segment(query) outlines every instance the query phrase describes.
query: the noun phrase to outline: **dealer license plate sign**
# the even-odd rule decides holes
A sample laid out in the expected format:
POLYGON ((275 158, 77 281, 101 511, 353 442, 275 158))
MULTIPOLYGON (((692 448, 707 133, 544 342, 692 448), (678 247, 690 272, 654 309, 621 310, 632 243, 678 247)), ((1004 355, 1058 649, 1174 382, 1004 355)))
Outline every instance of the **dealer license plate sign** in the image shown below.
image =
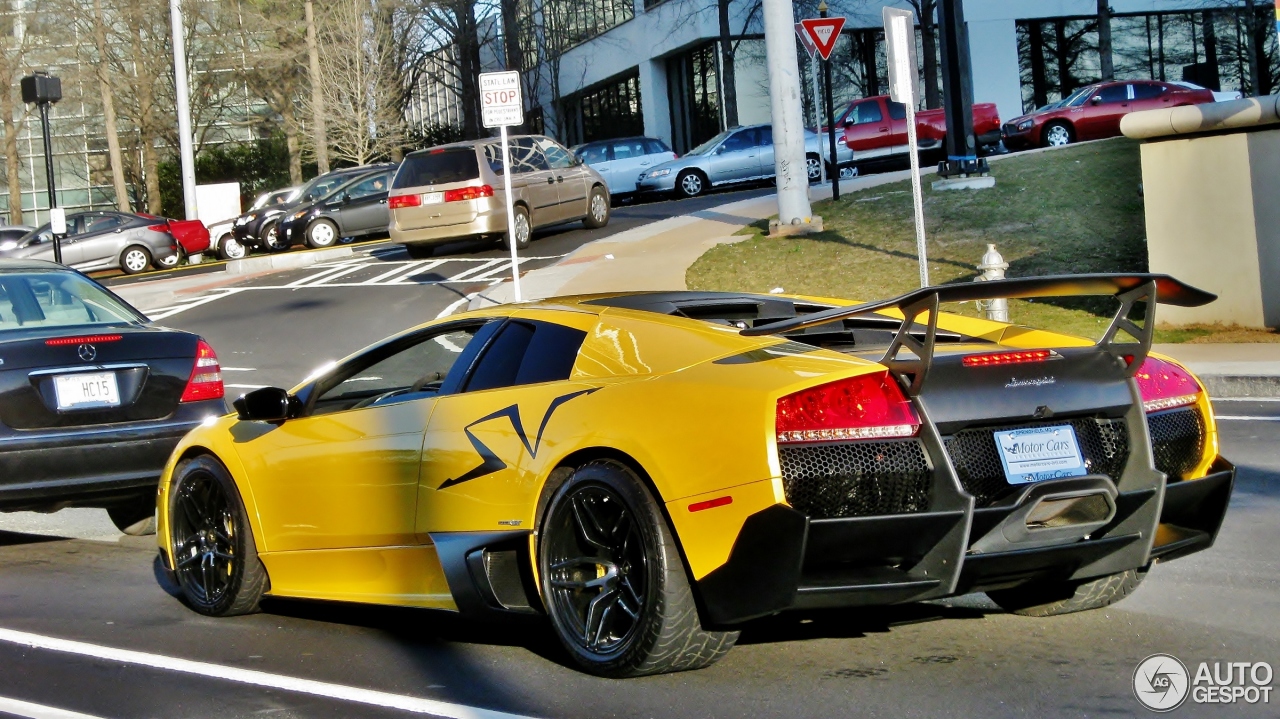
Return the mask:
POLYGON ((68 410, 120 406, 120 400, 116 375, 110 371, 102 373, 82 373, 54 376, 54 383, 58 410, 68 410))
POLYGON ((1022 484, 1054 479, 1084 475, 1088 473, 1083 461, 1074 429, 1069 425, 1062 425, 995 432, 994 436, 1007 481, 1011 484, 1022 484))
POLYGON ((431 204, 439 204, 443 202, 443 192, 431 192, 422 194, 422 202, 424 205, 431 204))

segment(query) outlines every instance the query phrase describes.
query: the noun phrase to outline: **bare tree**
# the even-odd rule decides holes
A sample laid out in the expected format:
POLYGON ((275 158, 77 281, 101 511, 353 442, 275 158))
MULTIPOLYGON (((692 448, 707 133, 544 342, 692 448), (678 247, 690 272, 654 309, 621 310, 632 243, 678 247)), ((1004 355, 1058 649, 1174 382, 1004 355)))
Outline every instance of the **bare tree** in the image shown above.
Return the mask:
POLYGON ((21 224, 24 218, 21 199, 21 159, 18 146, 18 136, 31 109, 21 102, 20 78, 27 73, 28 56, 36 42, 27 28, 27 19, 38 17, 43 8, 38 1, 27 4, 21 11, 13 11, 6 14, 10 32, 0 37, 0 75, 7 86, 5 90, 0 92, 0 119, 3 123, 4 137, 5 167, 9 198, 9 224, 21 224))
POLYGON ((93 0, 93 33, 97 55, 95 67, 102 103, 105 134, 108 146, 109 160, 117 208, 125 212, 130 212, 132 208, 127 186, 114 104, 114 89, 111 78, 111 64, 107 43, 106 19, 102 7, 101 0, 93 0))
POLYGON ((1100 73, 1102 81, 1109 81, 1114 79, 1113 49, 1111 19, 1111 11, 1109 5, 1109 0, 1097 0, 1098 32, 1098 46, 1100 61, 1100 73))
POLYGON ((328 108, 334 108, 327 119, 328 140, 335 157, 360 165, 389 156, 400 147, 402 126, 401 115, 396 103, 398 91, 391 68, 393 60, 389 52, 391 42, 385 36, 387 26, 376 20, 374 5, 368 0, 332 0, 316 32, 324 45, 319 57, 322 102, 328 108))
POLYGON ((328 173, 329 169, 327 125, 327 114, 322 87, 322 79, 318 43, 317 24, 312 0, 304 1, 309 78, 311 87, 311 106, 314 140, 313 145, 320 174, 328 173))
MULTIPOLYGON (((262 101, 277 116, 286 141, 291 185, 302 184, 302 157, 301 124, 297 113, 303 94, 309 90, 308 69, 309 60, 305 26, 295 4, 286 0, 245 0, 242 5, 238 34, 243 58, 239 66, 240 78, 251 93, 262 101)), ((274 118, 256 118, 261 122, 271 122, 274 118)))

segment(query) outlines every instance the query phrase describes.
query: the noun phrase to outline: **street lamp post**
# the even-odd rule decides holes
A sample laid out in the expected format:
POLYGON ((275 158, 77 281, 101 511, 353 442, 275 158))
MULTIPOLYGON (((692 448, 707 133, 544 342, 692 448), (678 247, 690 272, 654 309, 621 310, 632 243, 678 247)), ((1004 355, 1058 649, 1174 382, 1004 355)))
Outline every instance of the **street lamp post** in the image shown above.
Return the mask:
POLYGON ((972 77, 970 53, 962 0, 939 0, 938 8, 942 58, 944 101, 947 128, 946 139, 947 159, 938 167, 941 176, 985 174, 988 170, 986 160, 979 158, 972 118, 972 77))
MULTIPOLYGON (((49 106, 59 101, 62 96, 60 79, 42 71, 38 71, 21 79, 22 102, 29 104, 35 103, 40 112, 46 168, 47 190, 50 210, 53 210, 57 205, 49 114, 49 106)), ((53 239, 55 262, 62 264, 60 238, 55 234, 53 239)), ((10 198, 11 203, 15 200, 10 198)))

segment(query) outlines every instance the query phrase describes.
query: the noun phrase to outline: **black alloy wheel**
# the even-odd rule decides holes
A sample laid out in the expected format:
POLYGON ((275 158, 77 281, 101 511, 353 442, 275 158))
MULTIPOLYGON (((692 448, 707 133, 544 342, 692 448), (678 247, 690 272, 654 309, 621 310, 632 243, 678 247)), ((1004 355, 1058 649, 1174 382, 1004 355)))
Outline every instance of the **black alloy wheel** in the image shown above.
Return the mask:
POLYGON ((220 463, 210 457, 203 457, 184 463, 175 473, 176 479, 170 495, 170 529, 174 573, 188 605, 199 613, 211 616, 228 616, 254 612, 265 588, 266 575, 255 550, 244 509, 232 480, 220 463))
POLYGON ((732 647, 739 633, 703 630, 682 559, 658 505, 635 473, 618 462, 604 460, 581 466, 555 491, 540 525, 538 562, 542 593, 552 624, 564 647, 582 668, 599 676, 626 677, 702 668, 715 662, 732 647))

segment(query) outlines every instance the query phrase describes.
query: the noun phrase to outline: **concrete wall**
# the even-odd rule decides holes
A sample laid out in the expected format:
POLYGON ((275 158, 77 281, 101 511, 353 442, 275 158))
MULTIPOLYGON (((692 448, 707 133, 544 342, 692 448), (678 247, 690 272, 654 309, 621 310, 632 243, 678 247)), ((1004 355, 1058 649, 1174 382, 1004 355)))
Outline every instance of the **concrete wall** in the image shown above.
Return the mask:
POLYGON ((1280 326, 1280 203, 1276 202, 1274 188, 1280 187, 1280 128, 1253 132, 1169 139, 1145 143, 1141 148, 1150 270, 1170 275, 1220 296, 1218 301, 1197 309, 1161 306, 1158 316, 1161 324, 1220 323, 1256 327, 1280 326))

